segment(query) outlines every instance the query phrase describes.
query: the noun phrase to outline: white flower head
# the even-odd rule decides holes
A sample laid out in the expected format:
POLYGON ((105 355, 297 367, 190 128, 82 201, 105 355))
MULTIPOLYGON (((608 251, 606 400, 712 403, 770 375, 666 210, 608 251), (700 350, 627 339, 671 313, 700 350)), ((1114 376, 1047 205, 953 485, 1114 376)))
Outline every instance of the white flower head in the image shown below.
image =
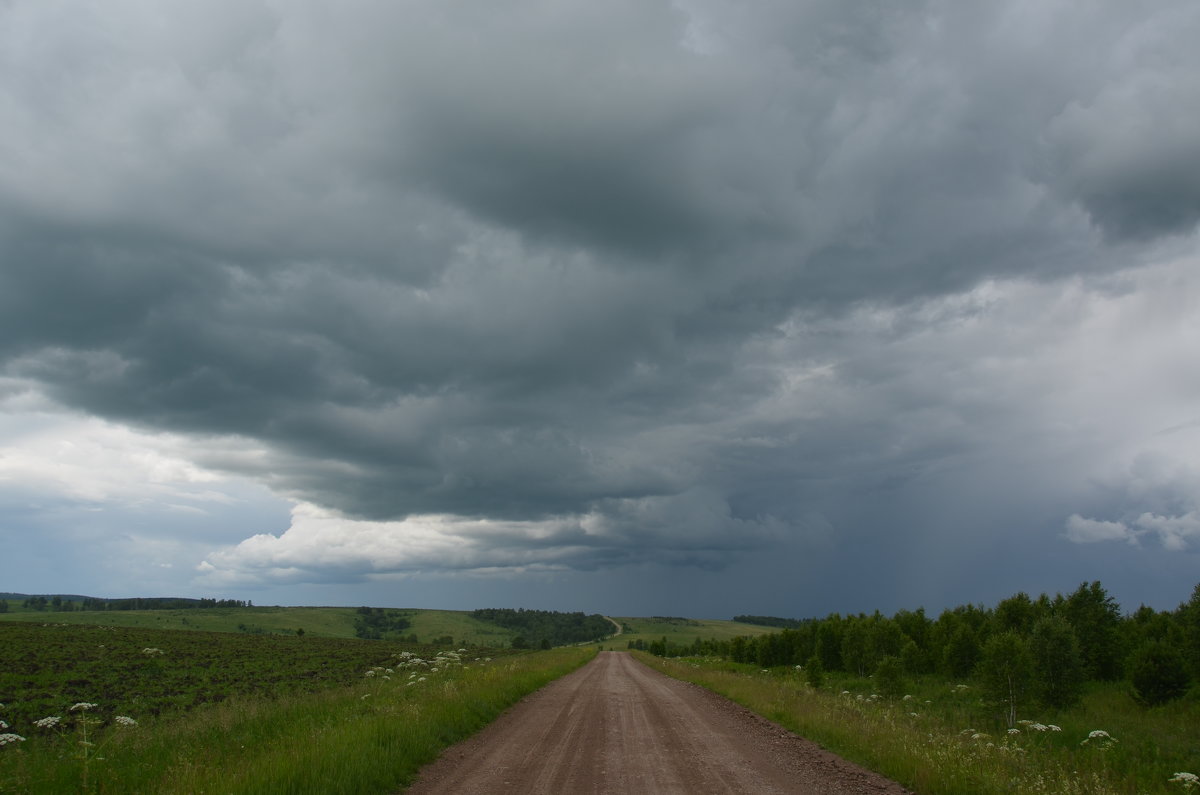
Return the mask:
POLYGON ((7 745, 25 741, 25 738, 14 733, 2 733, 0 736, 0 747, 7 745))
POLYGON ((119 725, 130 727, 137 726, 138 724, 136 720, 128 716, 120 715, 114 717, 114 721, 119 725))
POLYGON ((61 722, 61 716, 50 716, 34 721, 34 726, 38 728, 48 729, 57 727, 61 722))
POLYGON ((86 711, 90 709, 96 708, 99 704, 88 702, 78 702, 69 708, 69 711, 86 711))
POLYGON ((1200 788, 1200 776, 1189 772, 1176 772, 1172 778, 1167 780, 1171 783, 1178 783, 1182 785, 1184 789, 1200 788))

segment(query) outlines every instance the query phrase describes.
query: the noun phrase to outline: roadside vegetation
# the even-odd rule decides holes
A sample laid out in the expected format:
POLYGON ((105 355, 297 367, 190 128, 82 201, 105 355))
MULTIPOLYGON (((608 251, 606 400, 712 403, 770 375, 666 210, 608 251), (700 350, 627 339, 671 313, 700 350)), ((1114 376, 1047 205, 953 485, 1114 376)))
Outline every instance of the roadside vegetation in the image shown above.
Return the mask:
POLYGON ((882 615, 833 616, 789 624, 790 629, 720 641, 698 639, 687 646, 666 638, 629 644, 658 656, 640 655, 658 669, 715 690, 846 757, 889 776, 922 793, 1046 792, 1051 793, 1124 793, 1200 791, 1200 659, 1200 585, 1175 612, 1140 609, 1125 616, 1099 583, 1085 583, 1069 596, 1031 598, 1021 593, 991 608, 968 606, 946 611, 934 621, 921 610, 882 615))
POLYGON ((287 637, 13 623, 0 626, 0 793, 170 792, 307 793, 392 791, 411 782, 418 768, 447 747, 484 726, 516 700, 591 659, 591 650, 574 648, 532 653, 490 649, 439 648, 374 641, 287 637))

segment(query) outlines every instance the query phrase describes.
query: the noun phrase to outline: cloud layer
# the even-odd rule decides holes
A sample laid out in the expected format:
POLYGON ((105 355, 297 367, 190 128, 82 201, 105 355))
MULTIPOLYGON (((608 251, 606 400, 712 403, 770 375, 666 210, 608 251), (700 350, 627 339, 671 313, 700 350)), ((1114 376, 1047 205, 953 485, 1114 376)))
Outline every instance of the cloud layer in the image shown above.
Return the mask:
MULTIPOLYGON (((1183 1, 1116 9, 1075 2, 886 4, 681 2, 380 4, 200 2, 83 4, 43 0, 5 4, 0 20, 0 375, 29 399, 126 430, 129 450, 167 438, 187 471, 264 486, 293 504, 291 524, 250 530, 197 556, 203 584, 355 582, 383 574, 460 570, 591 571, 643 561, 713 570, 773 550, 847 560, 871 548, 880 567, 899 549, 947 549, 947 566, 1014 539, 1072 551, 1075 542, 1156 538, 1173 553, 1195 549, 1198 481, 1175 478, 1170 500, 1137 489, 1137 462, 1153 459, 1172 472, 1196 467, 1197 225, 1200 220, 1200 11, 1183 1)), ((12 490, 35 489, 43 469, 4 469, 12 490)))

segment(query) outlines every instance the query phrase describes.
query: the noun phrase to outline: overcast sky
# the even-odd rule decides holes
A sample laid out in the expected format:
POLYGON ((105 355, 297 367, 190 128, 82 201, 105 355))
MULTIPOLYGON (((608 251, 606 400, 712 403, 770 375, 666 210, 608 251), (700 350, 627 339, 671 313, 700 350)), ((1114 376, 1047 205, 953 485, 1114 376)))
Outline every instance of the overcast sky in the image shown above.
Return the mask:
POLYGON ((713 617, 752 613, 792 616, 994 602, 1017 592, 1066 592, 1098 578, 1125 608, 1177 606, 1200 578, 1200 3, 1184 0, 1136 3, 657 0, 344 0, 12 0, 0 4, 0 590, 120 596, 210 596, 266 603, 461 608, 497 606, 713 617))

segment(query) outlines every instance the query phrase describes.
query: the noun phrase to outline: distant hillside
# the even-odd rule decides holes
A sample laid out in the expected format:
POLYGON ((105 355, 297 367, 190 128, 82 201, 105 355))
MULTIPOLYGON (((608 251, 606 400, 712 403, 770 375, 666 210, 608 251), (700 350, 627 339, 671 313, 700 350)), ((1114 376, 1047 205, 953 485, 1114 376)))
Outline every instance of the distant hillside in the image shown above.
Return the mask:
POLYGON ((787 629, 796 629, 811 623, 811 619, 807 620, 774 617, 770 616, 741 615, 733 617, 733 621, 748 624, 787 629))

